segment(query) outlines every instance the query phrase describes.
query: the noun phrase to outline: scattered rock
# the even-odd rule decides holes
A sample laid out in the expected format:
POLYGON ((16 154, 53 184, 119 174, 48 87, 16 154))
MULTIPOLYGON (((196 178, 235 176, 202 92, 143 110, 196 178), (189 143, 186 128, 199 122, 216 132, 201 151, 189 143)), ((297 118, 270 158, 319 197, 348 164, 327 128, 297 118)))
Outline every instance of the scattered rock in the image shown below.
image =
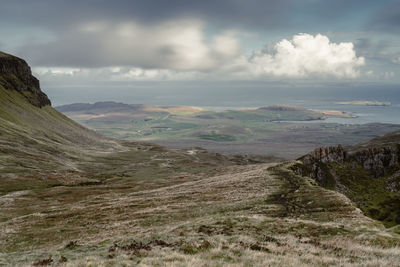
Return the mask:
POLYGON ((49 265, 53 263, 53 259, 50 257, 46 259, 41 259, 33 263, 33 266, 45 266, 49 265))
POLYGON ((61 255, 61 256, 58 262, 61 263, 63 263, 67 262, 67 258, 66 257, 61 255))
POLYGON ((77 241, 71 241, 64 247, 67 249, 72 249, 76 247, 77 245, 77 241))

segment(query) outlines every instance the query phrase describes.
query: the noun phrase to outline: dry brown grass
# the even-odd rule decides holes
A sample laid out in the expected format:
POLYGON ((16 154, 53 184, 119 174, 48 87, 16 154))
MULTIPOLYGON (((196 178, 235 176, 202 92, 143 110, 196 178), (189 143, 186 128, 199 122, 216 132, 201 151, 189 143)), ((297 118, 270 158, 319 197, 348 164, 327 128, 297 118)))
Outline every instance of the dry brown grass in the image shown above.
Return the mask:
POLYGON ((137 190, 133 187, 126 187, 122 184, 69 187, 61 186, 38 192, 23 192, 6 196, 7 204, 1 205, 1 212, 13 212, 13 218, 1 223, 2 264, 12 263, 22 265, 29 265, 38 260, 52 258, 55 265, 64 257, 67 262, 59 263, 65 266, 127 266, 138 264, 142 266, 319 266, 399 266, 400 240, 398 235, 388 232, 378 223, 362 215, 347 198, 335 192, 324 190, 302 177, 290 177, 285 167, 277 167, 272 164, 259 165, 236 166, 228 167, 223 175, 204 177, 151 189, 137 190), (314 198, 314 204, 309 203, 308 197, 314 198), (29 204, 29 211, 21 209, 29 204), (291 191, 292 186, 296 186, 297 190, 291 191))

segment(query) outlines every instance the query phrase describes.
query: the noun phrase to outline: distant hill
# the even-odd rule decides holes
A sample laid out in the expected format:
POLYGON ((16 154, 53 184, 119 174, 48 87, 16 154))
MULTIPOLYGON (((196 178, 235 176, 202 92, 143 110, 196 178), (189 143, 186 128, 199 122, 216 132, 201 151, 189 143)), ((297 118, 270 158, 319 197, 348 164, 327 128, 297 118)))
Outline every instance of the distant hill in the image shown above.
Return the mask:
POLYGON ((132 105, 110 101, 106 101, 104 102, 97 102, 93 104, 87 103, 77 103, 66 105, 56 107, 57 110, 61 112, 72 112, 81 111, 88 112, 97 110, 103 112, 120 111, 124 111, 135 110, 141 107, 143 105, 132 105))

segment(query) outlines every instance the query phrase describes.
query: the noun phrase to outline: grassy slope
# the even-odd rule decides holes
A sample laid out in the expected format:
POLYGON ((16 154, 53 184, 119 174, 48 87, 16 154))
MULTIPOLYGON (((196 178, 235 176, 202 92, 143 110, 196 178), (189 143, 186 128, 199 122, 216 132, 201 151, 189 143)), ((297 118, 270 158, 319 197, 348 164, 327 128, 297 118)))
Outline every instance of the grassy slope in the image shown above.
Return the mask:
POLYGON ((78 162, 89 158, 94 147, 99 151, 112 151, 120 149, 116 142, 105 139, 72 121, 49 106, 39 108, 30 104, 18 92, 0 87, 0 132, 1 140, 0 152, 1 178, 7 180, 0 185, 0 192, 4 193, 31 187, 51 185, 57 181, 38 182, 45 176, 60 172, 79 172, 78 162), (30 175, 29 179, 23 178, 30 175))
POLYGON ((360 150, 366 148, 370 148, 386 146, 395 146, 399 144, 400 142, 400 131, 394 131, 378 137, 362 142, 361 142, 357 144, 350 149, 355 150, 360 150))
POLYGON ((110 177, 128 180, 140 180, 147 176, 151 176, 147 180, 152 181, 169 174, 182 172, 193 173, 204 172, 215 169, 215 165, 223 166, 232 164, 229 160, 214 153, 201 153, 196 158, 184 153, 167 150, 159 146, 145 143, 121 142, 105 138, 77 124, 49 106, 38 108, 26 102, 18 92, 0 88, 0 162, 1 170, 0 174, 4 182, 0 186, 0 193, 6 193, 18 190, 47 187, 68 183, 64 177, 71 175, 76 178, 73 183, 99 182, 110 177), (171 170, 167 170, 157 167, 163 164, 171 166, 171 170), (200 163, 196 162, 200 156, 202 159, 200 163))
MULTIPOLYGON (((366 170, 359 164, 348 162, 344 164, 332 164, 332 167, 341 179, 341 183, 349 189, 347 196, 358 204, 358 205, 365 214, 375 219, 382 221, 388 228, 396 225, 400 225, 400 174, 399 176, 400 167, 398 163, 394 165, 390 168, 386 168, 384 174, 376 178, 373 173, 366 170), (397 192, 388 190, 389 184, 397 185, 397 192)), ((379 149, 392 147, 395 148, 400 146, 400 131, 396 131, 358 144, 348 148, 349 152, 354 153, 358 153, 367 149, 372 149, 377 148, 379 149)))
POLYGON ((330 164, 340 178, 341 184, 347 188, 349 188, 345 195, 354 201, 366 215, 382 222, 388 227, 392 227, 400 224, 400 194, 387 190, 387 180, 391 179, 391 174, 384 177, 376 178, 364 169, 360 165, 354 168, 354 164, 330 164))
POLYGON ((381 225, 362 215, 344 195, 320 188, 310 179, 296 175, 288 169, 289 165, 266 164, 255 166, 238 166, 227 168, 226 174, 211 176, 157 189, 143 190, 117 185, 102 186, 96 185, 70 188, 56 187, 33 194, 28 192, 9 197, 8 210, 18 210, 20 206, 30 202, 32 211, 26 215, 14 215, 13 219, 2 223, 1 239, 3 243, 0 263, 27 264, 51 259, 55 263, 66 260, 65 265, 70 266, 80 265, 103 266, 138 264, 144 266, 152 265, 195 266, 211 265, 258 266, 274 265, 281 266, 305 265, 396 266, 398 262, 400 240, 398 235, 385 231, 381 225))
POLYGON ((5 164, 13 172, 25 171, 29 169, 31 171, 39 167, 41 171, 46 170, 50 171, 63 166, 68 166, 71 160, 75 160, 73 153, 88 150, 92 147, 96 147, 106 150, 114 150, 116 143, 101 137, 69 119, 49 106, 41 108, 36 107, 26 102, 24 98, 17 92, 0 87, 0 122, 2 141, 2 153, 12 154, 16 153, 20 154, 20 158, 3 158, 5 164), (19 171, 18 165, 20 165, 22 160, 25 163, 19 171), (33 160, 29 155, 35 155, 36 156, 33 160), (61 157, 64 162, 59 162, 61 157), (16 159, 20 163, 15 163, 16 159))
MULTIPOLYGON (((357 205, 367 216, 383 222, 386 227, 392 227, 400 225, 400 177, 399 173, 400 169, 399 161, 394 156, 393 160, 396 161, 391 167, 386 167, 383 174, 378 175, 371 171, 364 168, 360 161, 353 158, 363 156, 351 156, 343 162, 327 162, 325 163, 316 161, 319 171, 313 171, 311 166, 300 162, 295 167, 299 173, 311 176, 318 172, 324 179, 322 186, 329 189, 341 192, 357 204, 357 205)), ((377 149, 380 151, 385 148, 398 147, 400 143, 400 132, 397 131, 346 148, 347 153, 354 155, 360 154, 364 156, 374 152, 369 149, 377 149)), ((371 157, 377 162, 380 160, 385 161, 382 156, 376 155, 371 157)), ((398 232, 400 227, 396 227, 398 232)))

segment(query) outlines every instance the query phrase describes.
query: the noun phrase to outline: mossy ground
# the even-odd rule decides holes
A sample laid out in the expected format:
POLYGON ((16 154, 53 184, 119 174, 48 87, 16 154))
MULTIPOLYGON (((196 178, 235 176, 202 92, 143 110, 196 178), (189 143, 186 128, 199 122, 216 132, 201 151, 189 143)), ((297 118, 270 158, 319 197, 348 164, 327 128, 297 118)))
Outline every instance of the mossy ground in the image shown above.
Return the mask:
POLYGON ((391 227, 400 224, 400 194, 398 193, 392 192, 387 189, 388 185, 387 181, 390 177, 390 175, 383 177, 375 177, 369 172, 360 166, 356 166, 348 164, 330 164, 340 178, 340 183, 349 189, 345 194, 358 205, 361 210, 368 216, 383 222, 387 227, 391 227))
POLYGON ((310 166, 307 166, 300 161, 293 164, 291 168, 297 173, 309 177, 314 177, 315 182, 327 189, 339 191, 345 195, 350 199, 362 210, 364 214, 372 218, 380 221, 387 227, 392 227, 400 224, 400 193, 391 191, 388 187, 389 183, 392 179, 393 172, 396 172, 396 167, 391 171, 387 169, 387 174, 381 177, 375 177, 372 172, 365 169, 358 163, 354 161, 339 163, 324 163, 320 161, 314 161, 315 170, 323 180, 319 181, 317 177, 317 173, 314 173, 310 166))

